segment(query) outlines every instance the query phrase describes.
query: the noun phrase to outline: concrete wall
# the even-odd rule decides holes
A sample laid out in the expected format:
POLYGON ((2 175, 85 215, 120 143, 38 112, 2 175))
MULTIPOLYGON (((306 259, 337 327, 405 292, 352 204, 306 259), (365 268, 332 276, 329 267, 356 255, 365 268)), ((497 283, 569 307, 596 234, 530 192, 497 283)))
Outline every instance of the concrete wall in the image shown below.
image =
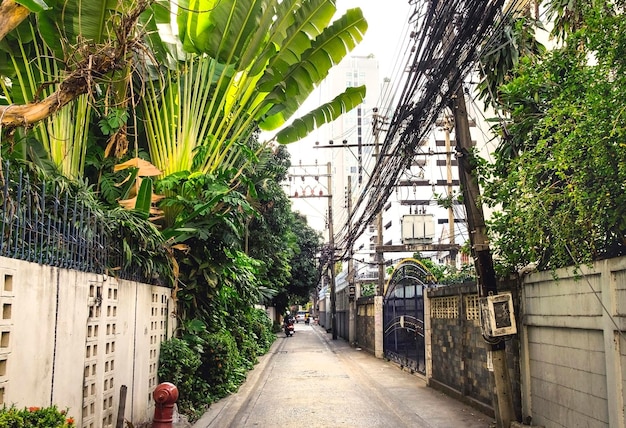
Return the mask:
POLYGON ((624 391, 626 387, 626 341, 624 334, 626 327, 626 258, 618 258, 595 263, 592 268, 583 267, 577 275, 571 268, 556 271, 557 281, 551 272, 534 273, 524 278, 522 294, 522 387, 524 416, 532 417, 532 422, 547 427, 606 427, 623 428, 625 424, 624 391))
POLYGON ((151 394, 157 383, 157 368, 160 343, 172 334, 174 321, 169 315, 173 310, 170 289, 127 281, 119 281, 111 277, 45 266, 18 260, 0 257, 0 304, 2 309, 0 323, 0 404, 15 405, 20 407, 57 405, 74 417, 78 427, 95 428, 115 426, 122 384, 127 387, 125 418, 135 424, 150 420, 154 410, 151 394))
POLYGON ((349 340, 349 304, 348 290, 346 286, 337 292, 336 305, 336 317, 337 335, 345 340, 349 340))
POLYGON ((363 297, 356 300, 357 309, 356 312, 356 345, 373 354, 375 353, 375 322, 374 301, 374 297, 363 297))

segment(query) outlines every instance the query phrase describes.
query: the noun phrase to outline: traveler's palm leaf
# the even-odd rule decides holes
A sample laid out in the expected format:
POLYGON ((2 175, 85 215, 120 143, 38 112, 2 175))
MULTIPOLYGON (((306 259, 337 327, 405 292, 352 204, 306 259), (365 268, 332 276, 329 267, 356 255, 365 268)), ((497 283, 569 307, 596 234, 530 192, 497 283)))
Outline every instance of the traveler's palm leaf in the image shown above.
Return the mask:
MULTIPOLYGON (((262 123, 264 129, 274 129, 283 124, 336 64, 361 40, 367 26, 359 9, 352 10, 331 26, 327 26, 335 11, 334 2, 329 0, 243 0, 239 1, 185 0, 180 3, 178 18, 179 37, 190 56, 180 75, 170 73, 159 83, 155 82, 144 106, 146 110, 153 159, 160 158, 155 164, 167 174, 182 170, 207 172, 239 165, 250 154, 245 151, 245 143, 258 123, 262 123)), ((348 109, 358 104, 353 93, 341 95, 343 108, 348 109)), ((314 124, 319 127, 322 123, 317 119, 314 124)))

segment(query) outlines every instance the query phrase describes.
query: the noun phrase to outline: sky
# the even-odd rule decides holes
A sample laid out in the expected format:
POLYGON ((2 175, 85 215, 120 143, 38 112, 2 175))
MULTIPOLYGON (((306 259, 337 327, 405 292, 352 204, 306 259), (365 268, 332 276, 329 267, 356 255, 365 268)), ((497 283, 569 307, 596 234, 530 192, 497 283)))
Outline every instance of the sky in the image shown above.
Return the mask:
MULTIPOLYGON (((401 58, 400 51, 407 38, 410 31, 408 21, 409 13, 414 7, 408 4, 408 0, 391 0, 384 2, 377 0, 337 0, 337 12, 334 19, 340 18, 347 9, 359 7, 368 23, 368 29, 361 43, 346 56, 367 56, 371 54, 379 61, 379 76, 381 80, 386 77, 394 79, 402 68, 406 58, 401 58)), ((305 213, 310 226, 319 231, 325 231, 325 223, 327 201, 314 198, 293 201, 295 210, 305 213)), ((310 142, 303 141, 290 144, 288 148, 292 155, 292 161, 296 163, 298 159, 318 158, 319 153, 310 146, 310 142)), ((311 100, 304 103, 301 110, 294 115, 295 118, 329 100, 316 99, 312 94, 311 100)))
POLYGON ((367 55, 372 54, 379 59, 380 64, 381 76, 388 76, 392 73, 396 55, 400 42, 408 33, 407 19, 412 8, 407 0, 337 0, 337 17, 341 16, 347 9, 359 7, 368 23, 368 29, 362 42, 349 55, 367 55))

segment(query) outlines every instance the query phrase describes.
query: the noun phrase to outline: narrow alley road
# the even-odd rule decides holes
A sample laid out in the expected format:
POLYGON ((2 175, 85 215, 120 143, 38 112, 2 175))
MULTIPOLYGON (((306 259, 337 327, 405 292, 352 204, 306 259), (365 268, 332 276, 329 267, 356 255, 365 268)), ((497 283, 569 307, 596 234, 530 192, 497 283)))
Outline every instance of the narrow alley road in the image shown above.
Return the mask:
POLYGON ((319 326, 309 326, 297 323, 294 336, 287 338, 281 333, 268 354, 262 357, 238 392, 216 403, 194 424, 193 428, 260 427, 369 427, 486 428, 492 425, 493 419, 427 386, 423 378, 402 371, 397 366, 351 347, 342 339, 333 341, 331 335, 319 326))

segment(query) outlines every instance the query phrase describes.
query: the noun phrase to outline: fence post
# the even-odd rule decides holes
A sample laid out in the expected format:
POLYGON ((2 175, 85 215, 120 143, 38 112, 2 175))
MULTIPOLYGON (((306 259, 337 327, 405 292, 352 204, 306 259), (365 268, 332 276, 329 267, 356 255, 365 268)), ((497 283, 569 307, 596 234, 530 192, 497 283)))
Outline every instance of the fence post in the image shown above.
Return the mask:
POLYGON ((169 382, 165 382, 158 385, 153 392, 153 397, 155 401, 155 408, 152 428, 172 428, 174 405, 178 398, 178 390, 176 386, 169 382))

